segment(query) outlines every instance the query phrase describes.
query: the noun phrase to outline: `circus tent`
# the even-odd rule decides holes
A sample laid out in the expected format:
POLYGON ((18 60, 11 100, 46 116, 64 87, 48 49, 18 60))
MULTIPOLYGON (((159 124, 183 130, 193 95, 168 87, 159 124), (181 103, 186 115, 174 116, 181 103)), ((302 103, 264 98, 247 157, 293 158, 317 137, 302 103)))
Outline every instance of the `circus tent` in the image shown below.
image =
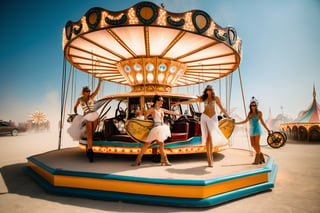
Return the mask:
POLYGON ((266 123, 268 127, 269 126, 272 130, 279 130, 282 123, 286 123, 292 121, 292 120, 289 115, 282 113, 280 114, 279 114, 274 118, 269 119, 266 123))
POLYGON ((280 125, 281 129, 286 132, 288 136, 294 139, 300 140, 315 141, 320 141, 320 106, 317 101, 316 99, 316 95, 315 86, 313 86, 313 100, 312 102, 306 110, 300 112, 296 119, 292 122, 286 123, 280 125))
POLYGON ((316 93, 314 89, 314 94, 313 96, 314 98, 312 103, 308 108, 307 110, 300 112, 297 118, 296 118, 294 122, 299 123, 319 123, 320 121, 320 105, 317 103, 316 98, 316 93))
POLYGON ((279 114, 275 117, 272 116, 271 109, 269 109, 269 116, 267 120, 265 122, 269 128, 270 127, 273 130, 281 130, 280 126, 281 124, 291 122, 293 119, 287 114, 286 114, 283 112, 279 114))

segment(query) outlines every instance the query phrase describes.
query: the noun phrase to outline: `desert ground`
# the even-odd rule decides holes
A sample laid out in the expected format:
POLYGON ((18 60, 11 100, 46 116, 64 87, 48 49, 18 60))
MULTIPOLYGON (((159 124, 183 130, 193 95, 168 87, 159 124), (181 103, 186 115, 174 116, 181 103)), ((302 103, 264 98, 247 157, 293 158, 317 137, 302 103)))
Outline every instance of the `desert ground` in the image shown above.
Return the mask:
MULTIPOLYGON (((30 212, 34 213, 41 212, 72 212, 76 213, 85 212, 175 212, 206 212, 229 213, 240 212, 271 212, 276 213, 297 212, 320 212, 320 165, 320 143, 312 143, 292 141, 288 140, 285 146, 278 149, 274 149, 267 145, 265 135, 261 140, 262 152, 273 157, 279 168, 276 180, 275 187, 271 190, 215 206, 203 208, 189 208, 165 206, 146 205, 116 201, 95 200, 90 198, 70 197, 53 194, 47 192, 30 177, 23 169, 27 162, 26 158, 38 154, 58 149, 59 131, 48 131, 50 132, 33 133, 21 133, 17 136, 0 136, 0 143, 2 148, 0 151, 0 206, 1 212, 30 212)), ((238 148, 249 149, 248 140, 238 134, 234 134, 232 140, 232 147, 238 148)), ((63 132, 61 139, 61 148, 77 147, 77 142, 73 141, 63 132)))

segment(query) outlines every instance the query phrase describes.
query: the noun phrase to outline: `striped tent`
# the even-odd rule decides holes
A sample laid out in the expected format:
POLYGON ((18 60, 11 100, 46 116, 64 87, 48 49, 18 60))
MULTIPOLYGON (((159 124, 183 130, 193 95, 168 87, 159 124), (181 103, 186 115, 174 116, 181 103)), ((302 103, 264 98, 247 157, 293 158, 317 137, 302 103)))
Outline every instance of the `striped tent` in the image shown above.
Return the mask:
POLYGON ((298 116, 294 121, 296 123, 319 123, 320 121, 320 106, 317 102, 316 98, 316 94, 315 87, 313 89, 313 101, 309 107, 308 106, 307 110, 300 112, 298 116))
POLYGON ((299 114, 295 120, 291 122, 282 124, 280 125, 281 129, 287 133, 287 135, 293 139, 297 140, 310 141, 320 141, 320 106, 317 101, 316 99, 316 95, 315 86, 313 86, 313 100, 311 104, 307 109, 299 113, 299 114))

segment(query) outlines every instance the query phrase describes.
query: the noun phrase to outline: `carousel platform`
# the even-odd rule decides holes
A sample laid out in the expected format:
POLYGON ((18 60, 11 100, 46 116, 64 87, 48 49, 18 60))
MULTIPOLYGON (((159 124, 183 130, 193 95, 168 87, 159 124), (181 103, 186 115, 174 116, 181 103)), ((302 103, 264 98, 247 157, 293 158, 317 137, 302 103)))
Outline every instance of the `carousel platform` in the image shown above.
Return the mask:
POLYGON ((166 205, 192 207, 207 207, 237 199, 268 190, 274 187, 278 166, 274 164, 274 158, 265 155, 266 163, 259 165, 252 165, 253 157, 248 150, 230 149, 214 154, 214 168, 207 167, 206 154, 172 155, 168 157, 173 166, 162 166, 157 162, 153 162, 154 156, 144 156, 141 166, 136 167, 130 166, 137 156, 129 155, 119 155, 95 154, 95 163, 89 163, 84 152, 77 148, 66 148, 28 157, 25 171, 49 192, 71 196, 81 196, 90 198, 160 205, 166 205))

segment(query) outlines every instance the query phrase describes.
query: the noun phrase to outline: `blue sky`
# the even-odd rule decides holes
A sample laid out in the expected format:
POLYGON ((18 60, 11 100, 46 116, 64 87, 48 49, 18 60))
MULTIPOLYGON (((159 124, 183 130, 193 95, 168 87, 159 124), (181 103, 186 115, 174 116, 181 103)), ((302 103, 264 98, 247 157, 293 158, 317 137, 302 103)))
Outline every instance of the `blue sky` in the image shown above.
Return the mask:
MULTIPOLYGON (((270 0, 266 1, 238 0, 161 0, 152 2, 157 4, 164 3, 166 10, 173 12, 184 12, 189 10, 198 9, 206 12, 222 27, 230 25, 236 28, 238 34, 243 41, 243 55, 240 67, 244 90, 246 106, 252 96, 258 97, 265 120, 269 116, 269 108, 274 116, 282 112, 281 107, 285 113, 295 118, 301 110, 306 109, 312 100, 312 92, 314 83, 320 101, 320 59, 319 55, 320 43, 320 0, 270 0)), ((0 91, 0 119, 13 120, 17 122, 29 119, 30 114, 36 110, 46 112, 50 121, 55 122, 59 119, 60 109, 60 97, 63 56, 62 45, 62 30, 68 20, 77 21, 92 7, 101 7, 109 10, 118 11, 129 8, 140 1, 130 0, 117 1, 101 0, 87 0, 51 1, 31 0, 27 1, 9 0, 2 0, 0 17, 1 29, 1 45, 0 60, 1 66, 0 91)), ((244 116, 238 71, 233 74, 231 105, 239 115, 244 116)), ((114 84, 104 83, 102 96, 125 91, 125 87, 121 87, 114 84)), ((77 74, 78 94, 80 94, 80 87, 88 83, 88 76, 80 71, 77 74)), ((190 89, 178 88, 179 92, 187 91, 198 96, 199 90, 197 86, 190 89)), ((218 90, 219 82, 211 83, 218 90)))

